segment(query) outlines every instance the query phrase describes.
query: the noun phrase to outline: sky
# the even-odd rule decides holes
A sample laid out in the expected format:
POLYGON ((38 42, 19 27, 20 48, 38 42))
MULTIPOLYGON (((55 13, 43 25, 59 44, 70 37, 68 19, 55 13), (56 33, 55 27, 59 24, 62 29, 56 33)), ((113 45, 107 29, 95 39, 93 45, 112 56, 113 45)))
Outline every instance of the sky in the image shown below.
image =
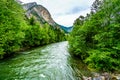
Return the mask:
POLYGON ((75 20, 81 15, 85 16, 86 14, 90 12, 90 8, 92 4, 94 1, 95 0, 21 0, 23 3, 36 2, 41 5, 43 5, 46 9, 47 7, 47 9, 50 13, 55 22, 56 22, 61 25, 63 25, 67 27, 72 26, 75 20))

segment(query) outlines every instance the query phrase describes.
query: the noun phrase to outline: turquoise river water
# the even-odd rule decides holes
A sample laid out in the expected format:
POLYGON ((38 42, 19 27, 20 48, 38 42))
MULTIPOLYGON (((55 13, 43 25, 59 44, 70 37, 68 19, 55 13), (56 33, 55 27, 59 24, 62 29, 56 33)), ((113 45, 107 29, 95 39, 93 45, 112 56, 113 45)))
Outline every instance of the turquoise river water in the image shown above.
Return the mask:
POLYGON ((81 80, 83 75, 91 75, 89 71, 83 63, 78 59, 71 57, 71 56, 68 51, 68 42, 66 41, 63 42, 55 43, 42 47, 37 48, 27 51, 22 52, 18 52, 16 56, 15 54, 13 57, 5 59, 0 61, 0 80, 81 80))

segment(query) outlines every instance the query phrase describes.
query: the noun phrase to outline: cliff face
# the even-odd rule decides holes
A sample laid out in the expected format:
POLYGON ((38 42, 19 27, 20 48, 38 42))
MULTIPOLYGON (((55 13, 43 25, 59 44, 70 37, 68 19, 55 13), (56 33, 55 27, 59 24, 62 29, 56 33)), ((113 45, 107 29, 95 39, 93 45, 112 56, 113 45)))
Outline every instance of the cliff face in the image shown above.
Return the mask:
POLYGON ((53 26, 55 29, 55 27, 57 24, 56 23, 52 18, 49 12, 46 8, 41 5, 39 5, 35 2, 31 3, 23 4, 23 8, 26 10, 26 14, 27 18, 31 18, 33 16, 39 21, 43 23, 46 22, 53 26))
POLYGON ((72 31, 72 27, 66 28, 68 27, 62 26, 60 25, 55 22, 52 18, 49 12, 46 8, 41 5, 39 5, 35 2, 30 3, 24 4, 23 5, 22 4, 23 8, 26 12, 27 19, 28 17, 30 19, 32 16, 36 19, 41 23, 42 23, 42 24, 46 22, 49 23, 55 30, 55 28, 64 30, 67 34, 68 33, 72 31))

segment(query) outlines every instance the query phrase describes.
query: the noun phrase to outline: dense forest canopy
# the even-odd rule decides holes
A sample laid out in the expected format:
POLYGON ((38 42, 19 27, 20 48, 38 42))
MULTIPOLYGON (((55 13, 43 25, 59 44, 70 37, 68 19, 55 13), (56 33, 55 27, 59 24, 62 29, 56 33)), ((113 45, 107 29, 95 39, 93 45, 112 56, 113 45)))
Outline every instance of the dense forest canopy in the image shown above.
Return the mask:
POLYGON ((1 0, 0 3, 0 58, 3 58, 4 56, 5 55, 14 54, 12 53, 18 51, 23 48, 30 47, 39 46, 51 43, 60 41, 65 40, 65 34, 62 30, 58 29, 53 29, 47 22, 43 24, 41 24, 32 17, 30 18, 32 19, 27 19, 25 16, 25 12, 22 8, 22 6, 18 4, 15 0, 1 0))
POLYGON ((120 0, 95 0, 91 8, 91 12, 89 15, 88 13, 86 17, 81 16, 76 20, 74 24, 74 28, 70 35, 69 42, 70 47, 69 49, 72 55, 78 56, 87 64, 90 69, 95 70, 93 69, 100 71, 112 71, 119 70, 120 68, 120 36, 119 38, 120 32, 120 0))
MULTIPOLYGON (((87 64, 89 68, 93 70, 104 71, 115 71, 120 69, 120 36, 119 38, 120 32, 120 0, 95 0, 95 1, 91 7, 91 12, 86 17, 82 16, 79 17, 74 23, 74 28, 72 32, 70 33, 69 42, 69 49, 72 55, 78 56, 79 58, 83 60, 83 62, 87 64)), ((15 52, 27 47, 31 47, 40 46, 55 42, 66 40, 66 37, 64 32, 58 28, 54 29, 46 22, 42 24, 39 23, 34 17, 34 16, 29 19, 28 20, 25 16, 25 12, 22 8, 22 6, 18 4, 15 0, 1 0, 0 3, 0 58, 2 58, 7 55, 12 54, 15 52)))

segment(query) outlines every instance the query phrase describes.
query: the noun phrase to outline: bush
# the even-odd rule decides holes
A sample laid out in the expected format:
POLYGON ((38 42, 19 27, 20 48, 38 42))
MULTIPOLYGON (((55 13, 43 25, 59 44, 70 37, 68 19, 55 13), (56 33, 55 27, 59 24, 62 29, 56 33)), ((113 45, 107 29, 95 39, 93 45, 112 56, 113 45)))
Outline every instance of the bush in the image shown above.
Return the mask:
POLYGON ((19 5, 13 0, 1 0, 0 5, 1 9, 0 7, 0 55, 2 59, 3 55, 7 53, 8 54, 13 53, 11 52, 18 51, 20 48, 21 42, 22 42, 24 38, 24 34, 25 35, 23 31, 25 30, 27 26, 24 20, 23 11, 20 5, 19 5))
POLYGON ((59 29, 54 29, 48 24, 47 23, 43 24, 38 23, 34 18, 34 16, 29 20, 25 18, 24 12, 22 8, 18 3, 13 0, 1 0, 0 3, 0 59, 4 57, 4 55, 13 54, 13 52, 19 51, 22 48, 28 47, 39 46, 51 43, 65 40, 65 33, 59 29))
POLYGON ((84 24, 80 25, 81 21, 79 21, 80 23, 78 24, 78 21, 75 25, 74 23, 74 28, 72 34, 71 32, 71 36, 69 39, 70 48, 69 49, 74 55, 78 55, 89 67, 95 69, 99 71, 112 71, 119 70, 120 68, 120 37, 119 39, 120 32, 119 34, 120 28, 120 14, 119 16, 120 6, 117 4, 120 4, 120 1, 118 0, 113 0, 115 1, 109 0, 103 0, 102 4, 100 6, 96 12, 91 14, 90 14, 89 18, 87 15, 86 17, 83 21, 82 23, 84 24))

